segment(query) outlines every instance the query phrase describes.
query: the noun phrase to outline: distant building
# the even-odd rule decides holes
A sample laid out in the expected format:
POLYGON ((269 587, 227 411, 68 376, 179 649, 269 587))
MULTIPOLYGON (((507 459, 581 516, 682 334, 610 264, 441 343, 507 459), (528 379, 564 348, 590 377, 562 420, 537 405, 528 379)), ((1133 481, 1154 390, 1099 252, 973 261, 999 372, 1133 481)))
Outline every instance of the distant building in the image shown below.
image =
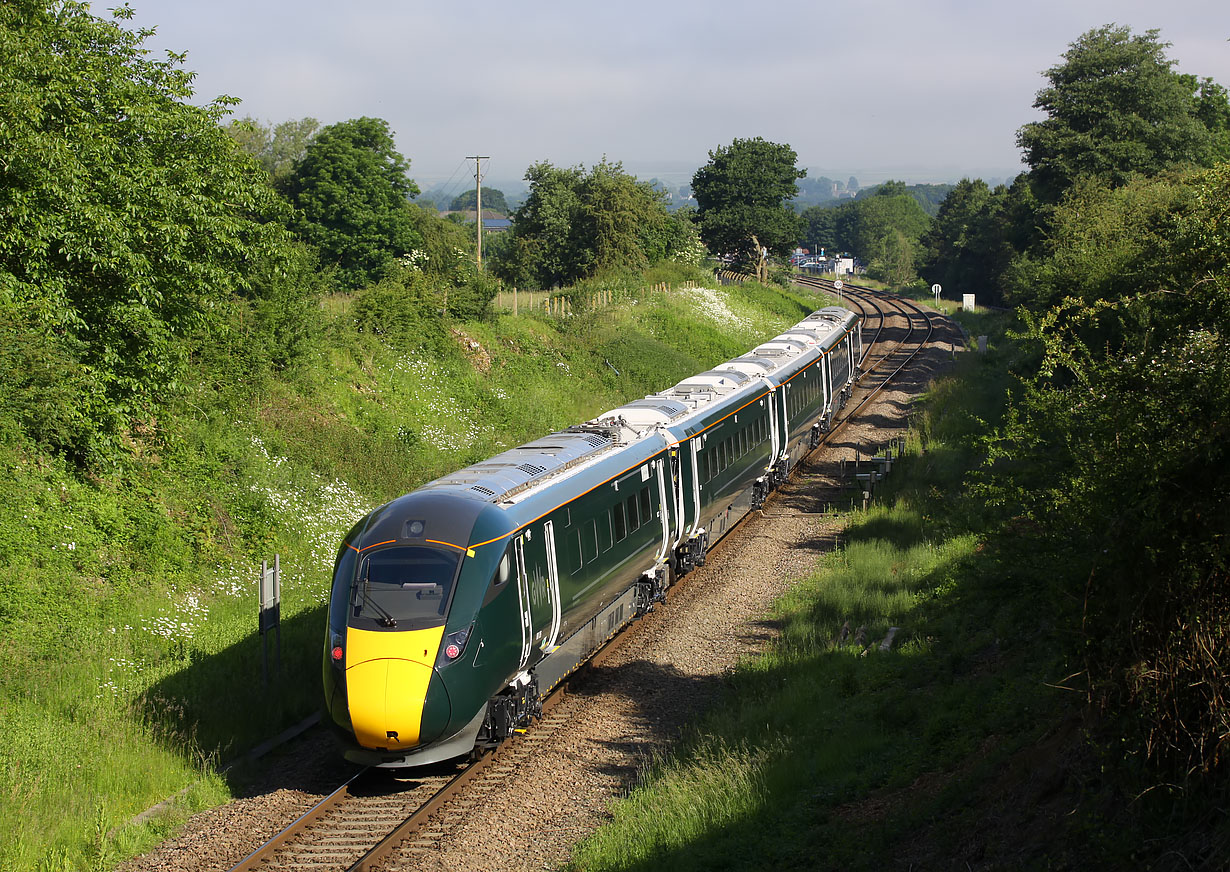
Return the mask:
POLYGON ((801 258, 797 264, 803 272, 811 274, 824 274, 840 276, 853 275, 861 268, 854 257, 832 256, 825 257, 811 256, 801 258))

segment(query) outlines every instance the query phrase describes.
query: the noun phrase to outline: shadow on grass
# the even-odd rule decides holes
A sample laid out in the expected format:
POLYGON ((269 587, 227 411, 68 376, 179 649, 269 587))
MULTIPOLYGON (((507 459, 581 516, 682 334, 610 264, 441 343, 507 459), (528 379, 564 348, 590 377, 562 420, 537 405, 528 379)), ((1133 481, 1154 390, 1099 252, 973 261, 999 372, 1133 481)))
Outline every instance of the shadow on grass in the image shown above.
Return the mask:
POLYGON ((316 606, 281 622, 281 662, 278 666, 276 635, 268 635, 268 679, 263 678, 262 636, 256 631, 218 653, 202 655, 189 649, 184 667, 151 687, 137 704, 158 737, 167 747, 181 753, 190 748, 202 765, 222 766, 243 756, 256 746, 321 708, 321 673, 327 606, 316 606))

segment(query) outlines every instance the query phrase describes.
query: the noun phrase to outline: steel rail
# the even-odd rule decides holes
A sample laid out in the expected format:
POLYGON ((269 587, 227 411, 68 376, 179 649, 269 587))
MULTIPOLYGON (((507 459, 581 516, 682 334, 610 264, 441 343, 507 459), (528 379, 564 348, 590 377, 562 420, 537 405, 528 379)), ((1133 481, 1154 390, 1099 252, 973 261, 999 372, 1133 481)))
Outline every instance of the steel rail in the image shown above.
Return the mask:
POLYGON ((232 867, 230 872, 245 872, 249 870, 265 868, 261 865, 272 860, 277 851, 288 844, 299 833, 323 817, 325 813, 336 807, 350 796, 350 789, 354 784, 367 774, 369 768, 365 767, 357 772, 345 782, 265 843, 232 867))

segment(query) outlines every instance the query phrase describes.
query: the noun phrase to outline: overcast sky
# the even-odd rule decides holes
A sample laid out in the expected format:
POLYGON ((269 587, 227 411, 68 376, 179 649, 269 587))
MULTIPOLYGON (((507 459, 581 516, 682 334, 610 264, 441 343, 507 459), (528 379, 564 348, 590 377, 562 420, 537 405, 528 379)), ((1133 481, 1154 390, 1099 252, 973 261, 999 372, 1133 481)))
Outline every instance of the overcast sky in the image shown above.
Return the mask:
POLYGON ((1046 71, 1078 36, 1093 27, 1116 22, 1138 33, 1157 28, 1179 70, 1230 85, 1230 3, 1225 0, 872 0, 761 0, 757 3, 690 0, 451 2, 408 0, 190 0, 129 0, 137 12, 132 26, 157 26, 147 48, 186 51, 201 103, 221 93, 243 99, 236 113, 272 123, 310 115, 326 124, 362 116, 385 118, 422 189, 448 182, 459 188, 472 183, 472 154, 490 155, 483 168, 488 181, 520 179, 532 162, 591 166, 606 156, 640 177, 687 181, 712 149, 749 136, 792 145, 810 176, 857 177, 863 185, 890 177, 920 182, 1012 176, 1021 169, 1015 130, 1037 116, 1031 105, 1046 71))

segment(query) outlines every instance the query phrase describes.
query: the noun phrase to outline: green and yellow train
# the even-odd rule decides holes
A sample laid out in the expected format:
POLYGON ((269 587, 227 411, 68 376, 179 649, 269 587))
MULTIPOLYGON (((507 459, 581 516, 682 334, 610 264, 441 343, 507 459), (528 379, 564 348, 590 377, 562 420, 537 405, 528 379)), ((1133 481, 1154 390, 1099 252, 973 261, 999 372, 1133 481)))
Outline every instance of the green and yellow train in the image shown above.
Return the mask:
POLYGON ((666 390, 455 472, 377 508, 352 527, 339 552, 333 577, 323 672, 326 716, 343 738, 347 759, 371 765, 400 768, 441 761, 496 744, 540 713, 540 699, 623 626, 652 607, 676 576, 704 563, 708 547, 761 503, 803 454, 813 448, 852 388, 862 351, 861 318, 842 307, 820 309, 770 342, 666 390))

